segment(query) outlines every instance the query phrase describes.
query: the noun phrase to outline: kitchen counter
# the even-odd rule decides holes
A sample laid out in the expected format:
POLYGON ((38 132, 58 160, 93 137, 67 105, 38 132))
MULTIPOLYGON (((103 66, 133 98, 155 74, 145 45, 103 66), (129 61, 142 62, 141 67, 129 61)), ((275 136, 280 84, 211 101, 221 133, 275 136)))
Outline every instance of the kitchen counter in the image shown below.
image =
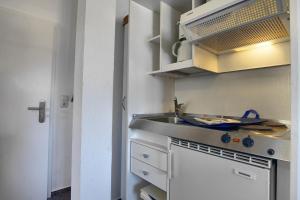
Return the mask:
MULTIPOLYGON (((175 113, 162 113, 160 114, 134 115, 130 125, 130 129, 139 129, 148 131, 153 133, 194 142, 237 151, 254 155, 285 161, 290 161, 290 130, 287 128, 273 128, 272 131, 242 130, 242 129, 230 131, 223 131, 199 127, 179 122, 175 120, 175 113), (253 142, 253 146, 245 146, 244 141, 249 139, 253 142), (222 137, 230 135, 230 142, 224 143, 222 137)), ((203 115, 193 115, 196 116, 205 116, 203 115)), ((193 114, 184 114, 188 116, 193 114)))

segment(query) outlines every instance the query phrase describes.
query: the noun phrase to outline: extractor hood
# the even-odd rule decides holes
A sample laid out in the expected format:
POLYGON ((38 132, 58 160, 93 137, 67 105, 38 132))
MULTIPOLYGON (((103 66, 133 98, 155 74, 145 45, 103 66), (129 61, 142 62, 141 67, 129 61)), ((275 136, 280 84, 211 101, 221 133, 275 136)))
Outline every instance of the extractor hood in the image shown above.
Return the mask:
POLYGON ((180 23, 187 39, 193 43, 216 54, 221 54, 239 48, 269 41, 277 42, 289 40, 289 5, 288 0, 212 0, 182 15, 181 18, 180 23))

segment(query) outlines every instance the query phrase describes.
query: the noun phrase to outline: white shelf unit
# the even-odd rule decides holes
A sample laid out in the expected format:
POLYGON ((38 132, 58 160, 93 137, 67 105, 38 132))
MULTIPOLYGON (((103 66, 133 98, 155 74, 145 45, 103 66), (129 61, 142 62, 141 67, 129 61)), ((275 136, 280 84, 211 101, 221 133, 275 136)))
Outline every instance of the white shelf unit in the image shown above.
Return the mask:
POLYGON ((181 12, 178 11, 164 2, 160 2, 159 10, 153 10, 154 15, 153 22, 152 27, 153 25, 153 32, 148 40, 150 48, 152 49, 153 61, 154 64, 152 70, 149 72, 157 72, 162 70, 163 66, 175 62, 175 58, 172 54, 172 46, 178 39, 178 27, 177 23, 180 19, 181 12))
POLYGON ((180 78, 190 76, 212 74, 218 74, 232 72, 255 69, 290 65, 290 42, 289 41, 285 42, 279 43, 273 45, 247 49, 245 50, 233 52, 217 55, 210 52, 197 46, 193 45, 193 59, 187 61, 176 63, 163 65, 160 69, 149 73, 149 75, 176 78, 180 78))
MULTIPOLYGON (((193 45, 193 51, 192 62, 190 61, 176 63, 176 59, 171 55, 171 46, 178 38, 178 27, 174 25, 174 21, 181 19, 179 15, 185 11, 176 11, 176 3, 169 5, 161 1, 160 6, 160 31, 161 41, 159 50, 160 52, 159 56, 160 56, 159 66, 148 73, 149 75, 167 77, 178 78, 197 75, 214 74, 218 74, 246 70, 271 67, 290 65, 290 41, 283 41, 280 43, 276 43, 272 45, 255 45, 245 48, 240 48, 239 50, 231 51, 221 54, 215 54, 198 46, 193 45)), ((195 8, 204 4, 208 0, 192 0, 192 8, 195 8)), ((154 0, 152 1, 156 2, 158 1, 154 0)), ((166 3, 169 0, 165 0, 166 3)))
POLYGON ((139 200, 139 189, 149 183, 130 172, 131 168, 130 161, 130 142, 132 138, 141 138, 145 141, 159 144, 163 146, 167 146, 167 139, 164 137, 158 138, 154 135, 150 138, 150 133, 145 134, 143 131, 134 130, 127 128, 130 122, 133 114, 170 112, 173 108, 172 101, 174 97, 174 80, 170 79, 151 77, 147 72, 160 71, 161 52, 160 49, 165 42, 163 40, 164 36, 161 33, 161 16, 163 15, 160 9, 161 2, 157 2, 160 8, 157 10, 150 9, 149 2, 155 2, 151 0, 141 1, 130 0, 130 19, 128 29, 129 27, 128 48, 128 56, 127 83, 127 90, 125 95, 127 98, 126 120, 123 119, 126 124, 125 138, 126 150, 126 163, 123 187, 123 195, 122 199, 139 200))
POLYGON ((124 120, 126 129, 125 133, 126 153, 125 161, 126 159, 125 179, 123 185, 123 199, 139 200, 139 189, 149 183, 130 172, 130 142, 132 138, 138 138, 167 147, 167 138, 137 130, 132 130, 127 128, 132 118, 132 114, 153 113, 159 113, 170 112, 173 110, 174 86, 174 80, 170 79, 150 76, 149 72, 153 73, 162 71, 161 66, 170 64, 175 62, 175 58, 171 55, 171 47, 178 39, 178 30, 177 21, 179 20, 180 14, 192 8, 192 0, 175 1, 182 3, 180 4, 169 6, 166 2, 176 2, 168 0, 164 1, 150 0, 130 0, 130 22, 129 20, 128 54, 127 85, 127 90, 125 95, 127 99, 126 120, 124 120), (174 14, 177 16, 170 20, 169 17, 174 14), (180 10, 181 7, 186 9, 180 10), (169 34, 173 32, 174 30, 174 34, 169 34))
MULTIPOLYGON (((165 1, 152 0, 151 3, 147 2, 143 0, 133 0, 148 8, 158 15, 160 16, 159 21, 155 17, 154 21, 155 33, 159 32, 159 35, 156 35, 148 40, 153 51, 153 59, 159 58, 159 63, 154 61, 155 65, 148 73, 148 75, 176 78, 184 77, 196 74, 202 74, 216 73, 215 64, 214 67, 211 63, 211 59, 209 60, 205 59, 200 61, 195 60, 195 53, 193 53, 193 58, 194 59, 176 63, 176 58, 172 54, 172 45, 179 40, 179 27, 177 23, 180 19, 181 14, 191 9, 204 3, 204 0, 191 0, 188 2, 178 0, 176 1, 165 0, 165 1), (156 29, 159 28, 159 31, 156 29)), ((193 47, 193 52, 196 52, 195 47, 193 47)))
POLYGON ((149 42, 156 44, 160 44, 160 35, 156 35, 158 36, 155 36, 149 39, 149 42))
POLYGON ((160 46, 161 42, 160 27, 160 12, 154 11, 152 13, 152 18, 150 24, 148 24, 149 28, 153 28, 152 29, 148 38, 147 39, 148 44, 145 46, 149 46, 151 50, 152 60, 152 68, 151 70, 155 71, 160 69, 160 46))
POLYGON ((187 61, 176 63, 163 65, 160 69, 149 73, 149 75, 165 77, 178 78, 197 75, 218 74, 232 72, 255 69, 290 65, 290 41, 274 44, 270 46, 265 46, 234 52, 218 55, 212 53, 197 46, 193 46, 193 59, 187 61))
POLYGON ((202 5, 208 1, 206 0, 193 0, 193 4, 192 7, 195 8, 201 5, 202 5))
POLYGON ((196 66, 193 62, 193 60, 186 60, 186 61, 175 63, 169 64, 163 67, 163 69, 161 70, 154 71, 149 73, 149 75, 165 77, 176 78, 182 78, 193 75, 200 75, 212 74, 212 72, 196 66))
POLYGON ((181 13, 166 3, 162 2, 161 1, 160 8, 160 33, 161 37, 160 52, 160 70, 163 70, 164 66, 175 62, 176 58, 172 55, 172 45, 178 41, 179 29, 177 24, 180 19, 181 13))

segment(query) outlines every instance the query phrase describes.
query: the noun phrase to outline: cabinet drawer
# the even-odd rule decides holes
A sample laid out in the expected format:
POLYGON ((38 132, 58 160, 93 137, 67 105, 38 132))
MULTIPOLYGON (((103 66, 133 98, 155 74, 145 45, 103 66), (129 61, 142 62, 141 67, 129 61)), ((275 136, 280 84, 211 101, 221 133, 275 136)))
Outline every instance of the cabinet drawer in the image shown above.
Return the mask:
POLYGON ((146 146, 138 144, 134 142, 131 142, 131 156, 138 160, 142 161, 155 167, 164 171, 167 171, 167 154, 158 150, 150 148, 146 146))
POLYGON ((135 159, 136 158, 131 158, 131 172, 135 174, 145 180, 151 183, 161 189, 165 191, 166 191, 167 185, 167 176, 166 172, 160 170, 153 167, 152 166, 135 159))

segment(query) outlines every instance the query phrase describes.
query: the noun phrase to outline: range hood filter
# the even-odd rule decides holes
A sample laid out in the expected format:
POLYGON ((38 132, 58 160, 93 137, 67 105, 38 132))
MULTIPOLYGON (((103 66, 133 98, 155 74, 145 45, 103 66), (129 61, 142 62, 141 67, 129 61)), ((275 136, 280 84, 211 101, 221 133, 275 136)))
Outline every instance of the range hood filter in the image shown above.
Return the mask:
POLYGON ((199 19, 191 20, 186 24, 182 21, 181 23, 187 39, 207 49, 214 53, 219 54, 237 48, 267 41, 286 40, 289 38, 288 5, 284 0, 248 0, 217 12, 199 19))

